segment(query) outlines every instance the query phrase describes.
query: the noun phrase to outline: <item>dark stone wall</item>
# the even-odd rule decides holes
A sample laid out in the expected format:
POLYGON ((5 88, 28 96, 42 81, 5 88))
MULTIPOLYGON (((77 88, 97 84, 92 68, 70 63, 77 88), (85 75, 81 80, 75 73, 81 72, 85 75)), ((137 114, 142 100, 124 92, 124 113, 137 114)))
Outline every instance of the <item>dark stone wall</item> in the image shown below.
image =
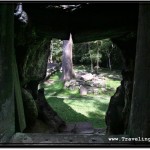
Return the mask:
MULTIPOLYGON (((46 100, 43 92, 43 97, 42 99, 38 97, 38 84, 42 81, 43 81, 46 76, 47 67, 47 63, 50 51, 50 38, 41 36, 37 33, 33 25, 29 24, 25 25, 15 20, 15 47, 16 53, 17 63, 19 70, 19 74, 21 85, 23 101, 25 113, 26 122, 27 126, 25 130, 25 132, 37 132, 32 130, 36 129, 36 127, 35 126, 38 118, 39 119, 47 118, 48 119, 43 121, 49 125, 49 129, 52 128, 60 128, 58 127, 65 123, 59 117, 59 123, 57 123, 58 118, 54 119, 53 120, 53 115, 57 117, 57 115, 54 111, 49 105, 46 101, 46 100), (51 126, 51 122, 54 122, 55 126, 51 126), (38 108, 42 108, 43 109, 38 109, 38 108)), ((55 129, 56 133, 58 130, 55 129)))
POLYGON ((135 69, 134 84, 132 102, 131 106, 131 110, 129 132, 130 136, 135 137, 145 137, 149 138, 150 136, 150 87, 150 38, 150 4, 142 4, 140 5, 139 14, 138 35, 137 42, 137 48, 135 64, 135 69))
POLYGON ((113 42, 120 48, 122 56, 123 61, 122 78, 121 84, 117 89, 116 93, 111 97, 108 109, 106 113, 106 116, 107 134, 121 134, 128 133, 129 125, 129 119, 131 107, 132 96, 133 86, 134 68, 135 64, 136 46, 136 34, 131 33, 126 35, 125 35, 116 39, 112 39, 113 42))
POLYGON ((46 39, 36 39, 30 34, 32 34, 32 30, 27 30, 29 29, 25 27, 21 25, 20 26, 20 32, 22 32, 23 33, 19 35, 18 36, 25 41, 22 44, 20 40, 16 39, 15 48, 16 49, 17 63, 18 64, 20 80, 24 106, 25 112, 25 116, 27 124, 27 127, 32 126, 33 126, 38 116, 37 107, 35 101, 33 101, 37 99, 38 89, 38 85, 40 81, 44 79, 46 74, 47 62, 49 54, 49 48, 50 42, 46 39))
POLYGON ((21 85, 23 88, 27 88, 34 96, 36 100, 37 92, 37 86, 39 82, 45 78, 47 65, 47 61, 49 54, 50 41, 51 39, 46 38, 42 36, 36 35, 36 31, 34 29, 30 24, 26 25, 23 24, 16 19, 15 22, 15 45, 16 57, 19 71, 19 75, 21 83, 21 85), (36 88, 36 92, 34 91, 32 91, 32 87, 36 88))
POLYGON ((15 131, 15 119, 14 100, 14 87, 13 76, 14 76, 13 72, 13 68, 14 44, 13 39, 14 41, 13 32, 13 5, 9 5, 1 4, 0 7, 0 143, 3 142, 7 142, 7 141, 12 135, 15 131))

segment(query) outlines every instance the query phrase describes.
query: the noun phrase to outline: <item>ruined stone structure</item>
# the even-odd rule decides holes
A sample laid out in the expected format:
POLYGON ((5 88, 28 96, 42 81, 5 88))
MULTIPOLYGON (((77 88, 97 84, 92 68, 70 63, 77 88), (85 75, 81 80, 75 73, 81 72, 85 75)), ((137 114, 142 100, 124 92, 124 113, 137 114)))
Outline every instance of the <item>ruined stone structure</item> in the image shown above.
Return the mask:
MULTIPOLYGON (((27 131, 37 120, 38 114, 45 115, 51 129, 57 128, 57 133, 65 124, 63 121, 51 107, 45 108, 48 110, 40 111, 38 109, 44 107, 44 97, 40 95, 41 90, 38 91, 38 84, 45 78, 46 74, 47 61, 49 54, 50 39, 57 38, 64 40, 68 39, 71 32, 75 43, 107 38, 111 38, 114 43, 120 48, 124 62, 122 73, 123 80, 121 82, 121 86, 117 88, 116 93, 111 98, 109 106, 106 115, 107 135, 126 134, 130 137, 142 136, 149 137, 150 119, 149 120, 150 110, 149 94, 150 88, 149 84, 150 80, 149 71, 150 61, 149 57, 150 53, 149 35, 150 35, 150 4, 128 3, 74 3, 79 7, 71 6, 64 9, 65 3, 47 3, 23 3, 23 8, 28 16, 28 24, 21 23, 16 16, 14 18, 14 8, 13 4, 0 4, 0 83, 1 87, 0 94, 0 142, 3 143, 9 142, 10 138, 17 132, 22 132, 26 129, 27 131), (31 113, 33 117, 29 117, 31 113), (26 110, 32 110, 30 112, 26 110)), ((102 140, 99 140, 99 142, 106 143, 102 140)))

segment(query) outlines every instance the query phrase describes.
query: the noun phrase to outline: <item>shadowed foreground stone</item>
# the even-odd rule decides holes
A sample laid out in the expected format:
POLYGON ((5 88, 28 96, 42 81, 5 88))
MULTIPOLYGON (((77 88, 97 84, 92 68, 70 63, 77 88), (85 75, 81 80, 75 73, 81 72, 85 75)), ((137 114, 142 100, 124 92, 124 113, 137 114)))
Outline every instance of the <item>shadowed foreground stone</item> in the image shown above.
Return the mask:
POLYGON ((75 133, 80 134, 84 134, 82 133, 86 134, 90 134, 94 133, 94 129, 91 123, 87 122, 79 122, 75 123, 70 123, 66 124, 66 127, 63 131, 63 133, 74 133, 77 134, 75 133))
POLYGON ((22 94, 24 107, 26 108, 25 111, 25 115, 27 126, 29 127, 33 126, 33 125, 35 122, 38 116, 38 112, 35 101, 34 100, 32 96, 27 90, 23 89, 22 90, 22 94))
POLYGON ((61 132, 61 129, 62 131, 64 127, 65 129, 65 122, 58 116, 57 111, 56 113, 48 103, 46 100, 45 96, 44 95, 44 88, 41 89, 39 89, 38 92, 38 98, 36 102, 39 114, 38 115, 39 118, 45 123, 49 126, 50 133, 51 132, 61 132))
MULTIPOLYGON (((35 146, 72 146, 82 146, 86 145, 91 146, 134 146, 135 142, 130 141, 121 141, 122 137, 127 138, 129 137, 126 135, 121 135, 113 136, 115 135, 109 136, 104 135, 88 134, 41 134, 35 133, 31 134, 31 133, 26 134, 22 133, 17 133, 11 138, 10 143, 10 145, 15 143, 15 146, 21 146, 19 145, 28 146, 30 145, 35 146), (111 138, 118 138, 118 140, 108 140, 111 138)), ((137 141, 136 144, 139 144, 137 141)))

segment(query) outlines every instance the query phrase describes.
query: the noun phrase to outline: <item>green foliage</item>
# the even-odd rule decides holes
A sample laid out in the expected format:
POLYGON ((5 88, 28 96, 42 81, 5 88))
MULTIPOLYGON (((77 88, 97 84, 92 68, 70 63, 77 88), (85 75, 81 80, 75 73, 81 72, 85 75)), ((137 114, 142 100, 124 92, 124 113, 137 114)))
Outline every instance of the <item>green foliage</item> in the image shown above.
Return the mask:
POLYGON ((89 57, 90 57, 88 48, 88 44, 86 43, 83 43, 79 44, 75 44, 73 50, 73 61, 76 65, 78 62, 80 63, 87 64, 85 63, 90 63, 90 61, 89 57))
MULTIPOLYGON (((104 39, 103 41, 102 39, 101 50, 101 51, 105 52, 105 50, 107 52, 112 50, 112 44, 113 44, 111 40, 109 39, 104 39)), ((107 53, 105 53, 105 54, 106 54, 107 53)))
POLYGON ((122 60, 121 56, 120 49, 114 44, 113 43, 110 39, 104 39, 103 41, 102 39, 101 52, 103 56, 102 59, 102 66, 105 67, 103 66, 109 67, 109 56, 111 60, 111 64, 113 68, 114 69, 121 69, 122 67, 122 60))
POLYGON ((62 46, 63 42, 61 40, 57 39, 52 39, 51 42, 51 49, 52 53, 53 61, 60 62, 62 58, 62 46))
POLYGON ((79 43, 74 45, 74 51, 73 60, 75 64, 83 64, 90 65, 91 62, 91 60, 94 66, 98 64, 101 67, 109 67, 108 62, 109 64, 109 56, 111 60, 111 64, 114 69, 120 69, 122 64, 121 62, 122 62, 121 58, 120 51, 116 45, 114 45, 110 39, 102 39, 104 40, 99 40, 83 43, 79 43))
MULTIPOLYGON (((114 45, 110 39, 102 39, 104 40, 99 40, 82 43, 74 44, 73 49, 73 63, 76 64, 83 64, 90 65, 92 62, 94 66, 106 67, 107 69, 109 66, 109 59, 112 61, 110 62, 113 69, 120 69, 122 66, 122 60, 120 56, 120 51, 116 45, 114 45)), ((62 56, 62 41, 57 39, 53 39, 51 42, 51 49, 52 53, 53 61, 61 62, 62 56)))

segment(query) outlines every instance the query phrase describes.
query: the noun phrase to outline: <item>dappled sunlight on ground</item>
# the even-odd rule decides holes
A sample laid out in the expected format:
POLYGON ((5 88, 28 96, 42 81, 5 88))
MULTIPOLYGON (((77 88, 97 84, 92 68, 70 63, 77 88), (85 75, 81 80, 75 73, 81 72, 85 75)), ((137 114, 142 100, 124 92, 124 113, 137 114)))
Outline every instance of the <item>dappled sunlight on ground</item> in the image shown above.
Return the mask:
POLYGON ((54 75, 50 78, 50 82, 45 82, 44 86, 45 90, 45 96, 48 102, 51 106, 65 122, 91 122, 94 128, 104 128, 106 127, 105 122, 105 116, 111 96, 115 93, 116 89, 120 84, 120 81, 121 77, 120 73, 115 71, 111 72, 107 70, 102 71, 102 69, 100 74, 105 80, 106 84, 105 88, 99 88, 99 94, 94 95, 96 94, 91 93, 84 96, 80 95, 79 89, 75 89, 73 90, 65 88, 63 83, 60 79, 61 74, 59 73, 54 75))

